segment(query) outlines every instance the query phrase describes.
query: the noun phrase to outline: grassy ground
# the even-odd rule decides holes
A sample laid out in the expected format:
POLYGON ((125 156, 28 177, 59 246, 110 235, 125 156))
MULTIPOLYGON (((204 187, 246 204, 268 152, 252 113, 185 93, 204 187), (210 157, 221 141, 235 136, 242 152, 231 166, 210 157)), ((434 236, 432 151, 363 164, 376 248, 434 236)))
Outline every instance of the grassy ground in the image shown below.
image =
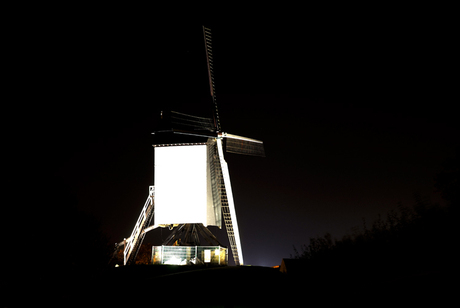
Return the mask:
POLYGON ((346 304, 370 307, 391 304, 411 304, 432 302, 438 306, 454 298, 453 276, 440 273, 428 273, 407 277, 398 277, 391 281, 357 281, 350 277, 336 277, 330 274, 319 277, 310 275, 306 272, 283 274, 277 269, 253 266, 231 267, 202 267, 151 265, 113 268, 98 272, 74 271, 53 272, 48 275, 43 271, 41 276, 28 276, 16 283, 15 288, 7 288, 8 292, 3 307, 33 306, 38 304, 55 307, 131 307, 136 306, 165 307, 247 307, 330 306, 346 304))

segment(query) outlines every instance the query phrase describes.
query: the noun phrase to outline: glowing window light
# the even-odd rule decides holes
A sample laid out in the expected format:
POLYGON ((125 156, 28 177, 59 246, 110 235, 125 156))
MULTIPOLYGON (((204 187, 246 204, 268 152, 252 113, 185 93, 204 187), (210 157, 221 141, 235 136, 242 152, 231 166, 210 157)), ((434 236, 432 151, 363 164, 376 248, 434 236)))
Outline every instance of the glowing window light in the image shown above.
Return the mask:
POLYGON ((206 263, 210 263, 211 261, 211 250, 207 250, 209 249, 205 250, 204 251, 204 262, 206 263))
POLYGON ((176 257, 177 256, 173 256, 168 259, 168 260, 164 262, 164 264, 171 265, 183 265, 185 264, 185 260, 182 260, 176 257))

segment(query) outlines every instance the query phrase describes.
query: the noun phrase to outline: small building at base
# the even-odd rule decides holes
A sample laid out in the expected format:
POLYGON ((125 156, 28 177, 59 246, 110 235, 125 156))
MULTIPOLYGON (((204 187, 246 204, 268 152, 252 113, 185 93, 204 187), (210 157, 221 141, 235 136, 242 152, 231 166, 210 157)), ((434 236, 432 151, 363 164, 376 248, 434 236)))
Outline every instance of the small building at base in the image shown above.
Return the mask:
POLYGON ((224 265, 228 265, 228 253, 227 248, 220 246, 166 246, 152 246, 152 264, 173 265, 184 265, 203 264, 224 265))

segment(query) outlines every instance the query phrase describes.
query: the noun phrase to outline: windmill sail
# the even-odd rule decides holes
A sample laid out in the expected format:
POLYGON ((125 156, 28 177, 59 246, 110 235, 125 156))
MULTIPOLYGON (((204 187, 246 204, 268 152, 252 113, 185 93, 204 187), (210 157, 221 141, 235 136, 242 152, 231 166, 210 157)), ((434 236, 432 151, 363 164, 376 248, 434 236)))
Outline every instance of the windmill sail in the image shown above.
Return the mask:
POLYGON ((226 137, 226 151, 230 153, 249 155, 256 156, 265 157, 264 146, 262 141, 250 138, 229 134, 223 134, 224 137, 226 137))
POLYGON ((214 107, 214 118, 216 131, 219 132, 221 131, 220 121, 219 116, 216 99, 214 79, 213 68, 212 43, 211 30, 203 26, 203 30, 205 45, 207 62, 210 91, 214 107))
POLYGON ((242 250, 236 213, 228 168, 228 166, 223 155, 222 139, 214 139, 214 149, 218 151, 214 152, 219 163, 216 166, 216 175, 217 187, 219 191, 219 196, 221 200, 221 207, 225 225, 235 264, 236 265, 244 265, 243 259, 242 250))
POLYGON ((170 117, 172 127, 179 128, 185 128, 195 130, 214 131, 213 119, 209 118, 201 117, 180 113, 175 111, 171 111, 170 117))

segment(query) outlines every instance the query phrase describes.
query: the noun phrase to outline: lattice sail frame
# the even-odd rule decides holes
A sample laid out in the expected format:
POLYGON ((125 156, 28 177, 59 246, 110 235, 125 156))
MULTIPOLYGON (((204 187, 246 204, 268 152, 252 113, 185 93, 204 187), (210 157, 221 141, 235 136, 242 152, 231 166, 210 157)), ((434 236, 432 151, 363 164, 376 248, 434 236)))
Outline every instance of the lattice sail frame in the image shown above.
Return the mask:
POLYGON ((217 150, 216 154, 218 158, 219 164, 215 171, 216 181, 216 187, 220 193, 221 207, 225 225, 235 264, 236 265, 244 265, 241 243, 235 208, 231 184, 228 166, 224 158, 223 150, 222 137, 212 139, 210 138, 208 142, 209 146, 214 148, 217 150), (217 147, 212 147, 214 143, 217 147))
POLYGON ((212 44, 212 40, 211 29, 207 28, 203 26, 203 31, 205 46, 207 62, 210 92, 214 107, 214 119, 216 131, 219 132, 221 131, 221 127, 219 115, 216 98, 215 84, 214 81, 213 63, 212 44))

